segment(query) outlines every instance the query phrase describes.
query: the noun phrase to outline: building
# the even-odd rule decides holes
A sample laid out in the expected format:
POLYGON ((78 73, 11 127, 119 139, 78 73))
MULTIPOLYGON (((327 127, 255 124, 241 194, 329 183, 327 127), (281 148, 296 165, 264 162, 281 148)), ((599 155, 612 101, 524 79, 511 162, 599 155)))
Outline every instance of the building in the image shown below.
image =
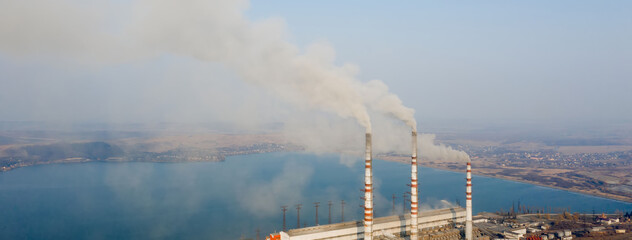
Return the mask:
MULTIPOLYGON (((363 221, 351 221, 348 222, 316 226, 290 230, 286 232, 280 232, 272 235, 266 239, 294 240, 322 239, 333 240, 341 240, 362 239, 364 235, 364 226, 363 221)), ((459 207, 426 211, 420 212, 418 219, 418 227, 420 231, 420 239, 435 239, 430 236, 442 234, 452 236, 453 234, 455 238, 449 237, 447 239, 460 239, 460 232, 452 227, 456 224, 465 224, 466 209, 459 207)), ((375 236, 384 235, 402 236, 409 235, 411 228, 411 223, 410 214, 400 215, 375 218, 373 222, 373 232, 375 236)))

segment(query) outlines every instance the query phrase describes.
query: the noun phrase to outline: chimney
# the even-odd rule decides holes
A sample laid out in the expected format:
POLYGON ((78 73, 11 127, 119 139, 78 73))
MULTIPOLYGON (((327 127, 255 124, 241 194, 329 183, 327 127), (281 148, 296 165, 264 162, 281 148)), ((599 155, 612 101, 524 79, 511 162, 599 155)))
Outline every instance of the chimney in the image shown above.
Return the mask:
POLYGON ((372 188, 372 150, 371 133, 366 133, 366 140, 365 163, 365 195, 364 218, 364 240, 372 240, 373 215, 372 188))
POLYGON ((411 209, 411 239, 417 239, 418 237, 418 179, 417 167, 418 169, 417 160, 417 132, 413 130, 412 135, 412 147, 411 170, 411 209))
POLYGON ((472 192, 471 173, 471 164, 470 160, 468 160, 467 165, 466 178, 467 182, 466 187, 466 225, 465 232, 466 240, 472 240, 473 238, 472 225, 472 200, 471 196, 472 192))

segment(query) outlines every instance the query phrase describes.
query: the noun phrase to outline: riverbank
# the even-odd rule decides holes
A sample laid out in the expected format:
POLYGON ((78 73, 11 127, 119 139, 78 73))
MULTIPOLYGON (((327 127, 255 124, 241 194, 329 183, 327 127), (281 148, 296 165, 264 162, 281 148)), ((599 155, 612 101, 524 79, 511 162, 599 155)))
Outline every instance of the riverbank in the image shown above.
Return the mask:
MULTIPOLYGON (((490 174, 484 171, 486 168, 477 168, 473 165, 472 171, 474 175, 489 177, 517 182, 529 184, 550 188, 566 191, 588 195, 608 199, 615 200, 627 203, 632 203, 632 197, 624 196, 601 192, 597 190, 591 189, 567 188, 547 184, 540 182, 523 179, 516 177, 512 176, 508 176, 496 174, 490 174)), ((440 165, 434 164, 429 164, 426 162, 422 161, 420 165, 426 167, 448 171, 452 172, 456 172, 465 174, 465 164, 463 164, 463 170, 456 169, 440 165)), ((387 161, 403 163, 410 164, 410 159, 407 157, 381 156, 376 157, 378 158, 387 161)), ((473 184, 475 187, 475 179, 473 184)))
MULTIPOLYGON (((314 226, 315 207, 310 203, 321 202, 319 222, 327 222, 328 201, 332 202, 332 220, 338 222, 342 213, 342 200, 344 200, 344 219, 362 219, 363 215, 358 189, 363 183, 364 163, 360 157, 352 163, 341 161, 339 154, 314 154, 302 152, 284 152, 234 156, 218 163, 187 162, 183 163, 94 162, 23 168, 8 174, 0 174, 0 220, 5 226, 0 239, 40 238, 50 236, 61 239, 92 239, 96 233, 104 233, 103 238, 124 239, 143 239, 162 238, 189 239, 209 234, 218 239, 238 239, 243 232, 272 232, 282 226, 282 206, 295 206, 302 203, 301 219, 314 226), (50 222, 50 216, 64 220, 50 222), (24 230, 23 226, 31 226, 24 230)), ((510 207, 513 200, 522 199, 521 203, 533 206, 547 206, 553 209, 571 209, 581 212, 595 211, 612 213, 619 209, 632 210, 632 204, 561 191, 492 178, 479 177, 475 183, 478 188, 473 213, 493 212, 510 207)), ((391 215, 392 206, 391 195, 396 194, 396 211, 400 212, 405 204, 402 195, 411 189, 404 184, 410 179, 410 165, 378 160, 374 162, 374 182, 379 183, 374 204, 377 216, 391 215)), ((424 168, 424 189, 419 201, 422 209, 443 208, 449 202, 464 198, 464 177, 462 173, 424 168)), ((288 208, 287 217, 290 224, 297 221, 297 209, 288 208)))
MULTIPOLYGON (((524 183, 545 187, 566 191, 589 195, 592 196, 615 200, 627 203, 632 203, 632 197, 623 196, 607 193, 594 189, 568 188, 552 185, 530 180, 523 179, 513 176, 508 176, 486 172, 486 168, 478 168, 474 167, 472 172, 476 175, 524 183)), ((100 161, 109 162, 119 162, 123 161, 128 162, 216 162, 223 161, 224 157, 223 156, 219 158, 199 159, 179 159, 179 161, 151 160, 126 159, 125 157, 110 158, 102 160, 96 160, 84 158, 70 158, 50 161, 23 163, 0 168, 2 172, 18 168, 38 165, 66 163, 79 163, 100 161)), ((274 152, 282 150, 278 148, 276 149, 258 149, 255 151, 237 151, 226 154, 232 156, 253 154, 267 152, 274 152)), ((463 163, 463 170, 457 169, 435 164, 430 164, 426 162, 422 162, 421 166, 454 172, 464 173, 465 167, 463 163)), ((378 158, 387 161, 403 163, 410 163, 409 157, 375 156, 378 158)), ((452 167, 457 165, 448 165, 452 167)))

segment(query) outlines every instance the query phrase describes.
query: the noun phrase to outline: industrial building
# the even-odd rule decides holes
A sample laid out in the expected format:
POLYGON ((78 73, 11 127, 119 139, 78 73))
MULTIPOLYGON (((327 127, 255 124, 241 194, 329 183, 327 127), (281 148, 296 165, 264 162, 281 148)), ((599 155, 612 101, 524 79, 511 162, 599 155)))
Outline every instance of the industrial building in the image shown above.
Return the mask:
MULTIPOLYGON (((373 213, 372 145, 371 133, 366 133, 365 156, 365 185, 363 189, 364 195, 364 221, 354 221, 294 229, 269 235, 266 239, 273 240, 304 240, 321 239, 342 240, 361 239, 366 240, 381 239, 409 239, 420 240, 441 239, 445 240, 454 239, 474 240, 475 232, 472 226, 472 200, 471 163, 467 161, 466 176, 466 208, 450 208, 419 212, 418 206, 418 183, 417 142, 417 132, 413 129, 412 134, 411 174, 410 191, 410 214, 374 218, 373 213)), ((477 236, 479 235, 476 229, 477 236)))
MULTIPOLYGON (((463 208, 447 208, 420 212, 418 219, 419 239, 436 239, 432 236, 444 236, 446 232, 454 237, 440 239, 461 239, 460 231, 453 227, 464 224, 466 217, 466 210, 463 208)), ((316 226, 290 230, 286 232, 280 232, 267 239, 294 240, 308 240, 317 239, 340 240, 362 239, 365 233, 364 228, 363 221, 351 221, 347 222, 316 226)), ((389 236, 393 237, 404 236, 409 236, 412 228, 410 214, 399 215, 375 218, 373 221, 372 230, 374 236, 389 236)))

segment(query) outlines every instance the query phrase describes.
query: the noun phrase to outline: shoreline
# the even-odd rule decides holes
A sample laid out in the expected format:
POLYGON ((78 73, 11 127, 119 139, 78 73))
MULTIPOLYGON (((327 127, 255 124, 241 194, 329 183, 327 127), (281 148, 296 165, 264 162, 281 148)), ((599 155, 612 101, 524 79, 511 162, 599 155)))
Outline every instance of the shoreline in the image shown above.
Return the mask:
MULTIPOLYGON (((152 161, 134 160, 126 160, 119 157, 107 158, 109 159, 98 160, 83 158, 72 158, 43 162, 39 162, 31 164, 24 164, 13 166, 0 168, 0 174, 4 172, 8 172, 14 170, 31 167, 48 165, 61 164, 88 163, 96 162, 107 163, 168 163, 180 163, 211 162, 221 162, 225 160, 197 160, 175 161, 164 161, 156 160, 152 161)), ((244 155, 249 155, 247 154, 241 154, 244 155)))
MULTIPOLYGON (((528 181, 528 180, 517 179, 513 179, 508 177, 495 175, 495 176, 488 175, 482 174, 476 174, 472 174, 484 177, 500 179, 510 181, 528 184, 554 189, 570 192, 587 195, 594 197, 598 197, 600 198, 618 201, 625 203, 632 203, 632 199, 628 200, 627 197, 619 196, 618 195, 608 196, 606 194, 602 194, 590 192, 586 190, 569 189, 556 186, 546 185, 541 183, 528 181)), ((457 171, 449 169, 432 166, 426 165, 421 166, 436 169, 453 172, 464 173, 464 172, 457 171)))
MULTIPOLYGON (((481 173, 474 174, 475 170, 474 168, 473 175, 499 179, 516 182, 528 184, 560 190, 597 197, 611 200, 618 201, 625 203, 632 203, 632 198, 627 197, 623 196, 613 195, 602 193, 597 193, 586 190, 571 189, 548 185, 537 182, 528 181, 528 180, 517 179, 500 175, 495 175, 479 174, 481 173)), ((465 174, 465 171, 460 171, 448 168, 432 165, 422 164, 419 166, 425 167, 447 171, 465 174)), ((403 163, 408 163, 410 162, 395 159, 381 158, 377 158, 384 161, 403 163)))
MULTIPOLYGON (((534 185, 538 186, 581 194, 627 203, 632 203, 632 198, 622 196, 600 193, 591 192, 587 190, 571 189, 548 185, 540 183, 521 179, 517 179, 500 175, 490 175, 477 173, 476 175, 486 177, 499 179, 516 182, 534 185)), ((57 160, 19 166, 10 168, 1 167, 0 172, 7 172, 16 169, 34 166, 54 164, 76 163, 99 162, 143 162, 166 163, 177 163, 200 162, 223 162, 221 161, 148 161, 126 160, 119 158, 111 158, 103 160, 96 160, 81 158, 68 158, 70 159, 57 160)), ((435 169, 457 173, 465 173, 465 171, 460 171, 453 169, 433 165, 423 164, 419 164, 419 166, 435 169)), ((402 163, 406 164, 408 161, 389 158, 384 156, 376 156, 375 159, 392 162, 402 163)), ((240 154, 232 154, 229 156, 257 154, 258 153, 242 153, 240 154)), ((277 151, 281 153, 285 151, 277 151)))

